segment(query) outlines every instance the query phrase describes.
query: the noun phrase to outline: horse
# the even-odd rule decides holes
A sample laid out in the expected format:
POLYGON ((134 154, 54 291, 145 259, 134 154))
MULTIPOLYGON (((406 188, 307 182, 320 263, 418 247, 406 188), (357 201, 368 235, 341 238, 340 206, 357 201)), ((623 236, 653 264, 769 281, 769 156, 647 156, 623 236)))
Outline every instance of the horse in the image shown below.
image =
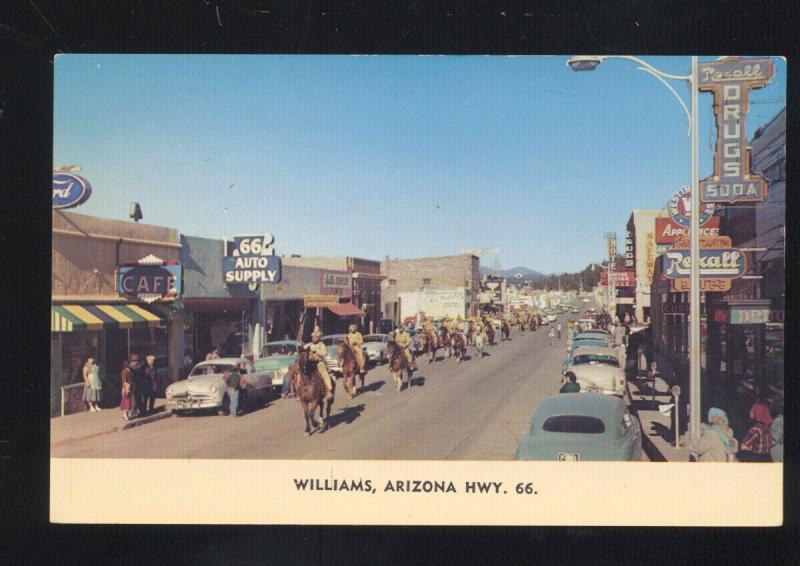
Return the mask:
POLYGON ((488 343, 491 347, 496 345, 495 341, 495 337, 496 331, 495 332, 493 321, 489 320, 486 324, 488 343))
POLYGON ((403 375, 406 371, 409 389, 412 385, 412 372, 407 359, 401 348, 398 347, 395 342, 389 342, 387 349, 387 354, 389 371, 392 376, 396 389, 398 392, 402 389, 403 375))
POLYGON ((526 319, 524 315, 518 318, 520 330, 520 331, 524 332, 525 330, 526 323, 526 319))
POLYGON ((293 373, 292 381, 295 392, 300 400, 306 423, 305 433, 307 437, 321 428, 314 415, 318 406, 322 423, 321 432, 327 431, 328 425, 327 420, 330 416, 335 393, 335 380, 331 379, 332 390, 330 399, 325 404, 325 385, 316 368, 316 362, 309 360, 308 353, 302 346, 298 346, 298 356, 296 364, 292 368, 293 373), (325 412, 323 417, 323 408, 325 412))
POLYGON ((510 326, 507 320, 503 319, 501 322, 501 340, 504 341, 510 340, 510 326))
POLYGON ((466 345, 468 346, 473 344, 473 336, 475 331, 475 327, 474 323, 471 319, 468 323, 468 327, 466 337, 466 345))
POLYGON ((421 348, 423 353, 427 354, 428 358, 428 363, 434 362, 436 357, 436 351, 438 347, 435 330, 429 329, 423 330, 421 341, 421 348))
POLYGON ((453 344, 452 348, 455 356, 457 354, 458 362, 461 363, 467 352, 467 348, 465 339, 462 333, 456 332, 453 338, 453 344))
POLYGON ((473 338, 473 345, 475 346, 477 353, 478 358, 484 358, 484 340, 482 332, 475 332, 473 338))
POLYGON ((440 330, 440 346, 445 352, 445 356, 449 358, 453 355, 453 351, 452 338, 450 333, 447 327, 443 325, 440 330))
MULTIPOLYGON (((352 347, 344 341, 340 341, 338 345, 337 358, 342 368, 343 379, 345 390, 351 399, 355 396, 356 390, 355 377, 359 370, 358 362, 352 347)), ((362 388, 364 377, 361 373, 362 388)))

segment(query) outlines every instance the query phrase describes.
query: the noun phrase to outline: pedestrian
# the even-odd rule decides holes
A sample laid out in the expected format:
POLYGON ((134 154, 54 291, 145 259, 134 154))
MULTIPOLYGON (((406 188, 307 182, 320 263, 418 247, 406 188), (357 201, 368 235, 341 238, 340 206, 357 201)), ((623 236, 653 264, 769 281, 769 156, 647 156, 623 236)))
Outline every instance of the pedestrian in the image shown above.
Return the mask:
POLYGON ((219 351, 219 347, 213 347, 207 354, 205 360, 207 360, 220 359, 219 351))
POLYGON ((102 411, 98 404, 101 400, 102 384, 99 374, 99 367, 95 362, 93 356, 89 355, 86 359, 82 372, 84 383, 84 391, 83 398, 87 403, 91 412, 102 411))
POLYGON ((757 395, 755 400, 749 412, 749 417, 751 421, 755 421, 763 423, 768 428, 774 421, 768 406, 763 400, 760 395, 757 395))
POLYGON ((753 413, 751 409, 751 426, 741 442, 739 452, 739 460, 743 462, 771 462, 770 451, 772 444, 772 439, 770 430, 764 421, 768 419, 771 425, 773 420, 768 410, 764 405, 764 411, 756 410, 756 418, 752 417, 753 413))
POLYGON ((559 339, 561 339, 562 325, 561 321, 559 321, 556 326, 556 331, 558 340, 559 339))
POLYGON ((226 390, 229 400, 229 416, 238 416, 239 388, 240 375, 238 371, 232 371, 227 367, 223 372, 223 380, 226 386, 226 390))
POLYGON ((146 362, 142 371, 142 380, 143 394, 142 399, 143 403, 141 411, 148 414, 154 411, 157 386, 157 371, 155 365, 155 356, 150 354, 145 357, 146 362))
POLYGON ((121 372, 121 394, 120 409, 122 412, 122 418, 127 421, 133 417, 134 400, 133 399, 133 373, 130 360, 125 360, 122 365, 121 372))
POLYGON ((560 389, 558 393, 575 393, 580 392, 580 384, 576 382, 576 376, 574 372, 570 371, 566 373, 566 378, 565 382, 560 389))
POLYGON ((699 438, 690 442, 688 447, 690 451, 695 454, 700 462, 718 462, 735 461, 735 456, 738 444, 728 423, 727 414, 721 408, 713 407, 708 411, 708 425, 702 425, 701 434, 699 438))
POLYGON ((782 404, 778 403, 775 407, 775 417, 769 428, 772 439, 772 446, 770 450, 770 455, 773 462, 783 462, 783 432, 784 428, 783 423, 783 409, 782 404))
POLYGON ((140 362, 139 355, 134 353, 130 357, 130 362, 129 366, 133 375, 132 388, 133 400, 132 415, 138 417, 143 413, 143 406, 144 402, 143 397, 145 390, 143 383, 143 369, 140 362))

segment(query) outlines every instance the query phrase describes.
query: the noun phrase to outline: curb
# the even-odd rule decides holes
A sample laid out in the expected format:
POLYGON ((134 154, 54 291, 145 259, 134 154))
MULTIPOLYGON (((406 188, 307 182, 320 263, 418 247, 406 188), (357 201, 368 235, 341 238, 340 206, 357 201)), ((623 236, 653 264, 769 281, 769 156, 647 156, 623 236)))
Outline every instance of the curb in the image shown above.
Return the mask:
POLYGON ((168 418, 172 416, 172 412, 167 410, 163 410, 163 411, 127 422, 121 427, 116 430, 126 430, 145 424, 168 418))
MULTIPOLYGON (((651 462, 669 462, 663 454, 655 445, 646 433, 639 415, 638 411, 629 406, 629 410, 633 413, 638 422, 639 422, 642 440, 642 448, 647 455, 651 462)), ((633 399, 630 390, 629 380, 626 377, 626 391, 629 399, 632 403, 633 399)))

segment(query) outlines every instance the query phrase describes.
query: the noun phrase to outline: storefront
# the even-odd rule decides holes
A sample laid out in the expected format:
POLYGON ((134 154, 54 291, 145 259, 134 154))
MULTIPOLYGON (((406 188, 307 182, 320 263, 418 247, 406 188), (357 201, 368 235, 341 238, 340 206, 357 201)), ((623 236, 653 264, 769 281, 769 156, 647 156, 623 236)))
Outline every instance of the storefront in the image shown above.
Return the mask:
POLYGON ((94 217, 61 211, 54 211, 52 245, 51 364, 51 414, 56 415, 85 410, 82 400, 82 368, 87 356, 92 355, 100 367, 103 384, 103 400, 100 406, 115 406, 120 399, 120 374, 123 364, 132 353, 156 356, 160 390, 177 377, 178 355, 174 347, 179 329, 164 301, 158 300, 150 304, 133 297, 121 296, 117 280, 119 267, 148 257, 176 262, 180 245, 177 232, 173 229, 94 217))
POLYGON ((225 285, 222 269, 224 250, 224 240, 182 235, 180 256, 184 271, 184 291, 176 315, 182 319, 182 330, 183 353, 196 363, 204 359, 210 350, 216 347, 220 349, 220 355, 224 357, 237 357, 241 355, 252 355, 255 335, 263 324, 264 314, 259 290, 251 290, 247 285, 225 285))

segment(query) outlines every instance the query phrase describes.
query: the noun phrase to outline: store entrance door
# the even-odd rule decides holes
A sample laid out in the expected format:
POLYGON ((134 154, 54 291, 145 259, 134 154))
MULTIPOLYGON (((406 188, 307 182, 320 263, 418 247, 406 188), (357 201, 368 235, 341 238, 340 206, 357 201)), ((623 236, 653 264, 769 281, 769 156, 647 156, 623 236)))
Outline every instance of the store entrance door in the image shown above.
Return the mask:
POLYGON ((104 369, 103 398, 102 405, 106 407, 110 407, 119 405, 121 394, 120 376, 123 362, 128 358, 128 349, 129 329, 112 328, 106 331, 106 345, 105 360, 106 366, 104 369))

